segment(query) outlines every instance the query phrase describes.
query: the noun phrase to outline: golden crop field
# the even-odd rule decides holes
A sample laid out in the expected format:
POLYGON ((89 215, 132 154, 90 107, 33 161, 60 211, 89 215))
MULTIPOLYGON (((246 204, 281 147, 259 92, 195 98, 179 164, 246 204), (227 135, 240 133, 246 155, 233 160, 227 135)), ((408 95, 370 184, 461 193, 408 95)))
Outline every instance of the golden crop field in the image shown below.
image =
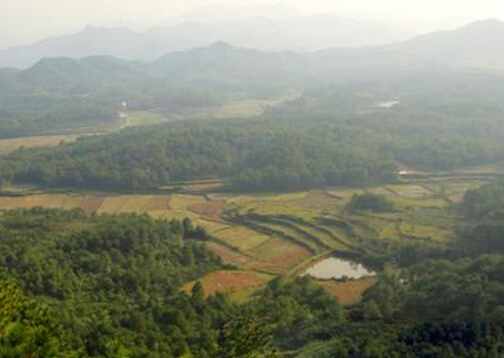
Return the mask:
MULTIPOLYGON (((222 292, 229 293, 233 301, 243 301, 252 293, 274 277, 269 275, 246 271, 217 271, 206 276, 199 280, 202 284, 205 295, 208 296, 212 295, 219 291, 222 292)), ((183 290, 189 294, 195 283, 194 281, 183 286, 183 290)))
POLYGON ((36 136, 2 139, 0 141, 0 155, 8 154, 22 147, 26 148, 41 147, 51 147, 58 146, 62 142, 68 143, 76 141, 79 135, 54 135, 52 136, 36 136))
POLYGON ((224 241, 231 246, 236 248, 242 251, 248 251, 260 245, 266 241, 270 239, 270 237, 266 235, 257 232, 245 227, 239 226, 234 226, 219 231, 213 234, 224 241))
POLYGON ((277 273, 285 273, 287 272, 303 260, 309 258, 312 254, 306 249, 287 240, 275 237, 272 237, 267 241, 251 250, 251 254, 253 254, 256 259, 247 264, 245 267, 262 271, 267 271, 277 273))
POLYGON ((252 258, 247 256, 232 249, 227 246, 223 245, 213 242, 207 242, 206 244, 209 249, 216 254, 221 257, 224 263, 238 266, 242 267, 252 260, 252 258))

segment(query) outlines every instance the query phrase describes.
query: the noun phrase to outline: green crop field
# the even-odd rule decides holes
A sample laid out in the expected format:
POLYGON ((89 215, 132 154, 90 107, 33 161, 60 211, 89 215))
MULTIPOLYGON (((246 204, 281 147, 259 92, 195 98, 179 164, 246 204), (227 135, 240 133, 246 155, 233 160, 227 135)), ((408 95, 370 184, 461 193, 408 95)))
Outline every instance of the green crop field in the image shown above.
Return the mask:
POLYGON ((242 251, 248 251, 261 244, 268 240, 270 237, 252 230, 245 227, 239 226, 233 226, 214 233, 214 237, 215 236, 224 241, 231 246, 236 248, 242 251))

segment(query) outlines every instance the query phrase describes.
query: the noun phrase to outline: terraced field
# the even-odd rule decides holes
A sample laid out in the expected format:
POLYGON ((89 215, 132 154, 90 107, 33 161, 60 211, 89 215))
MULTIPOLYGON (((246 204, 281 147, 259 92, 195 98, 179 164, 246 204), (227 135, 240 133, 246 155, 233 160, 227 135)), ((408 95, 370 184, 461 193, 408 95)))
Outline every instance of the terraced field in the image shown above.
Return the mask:
MULTIPOLYGON (((352 212, 346 207, 353 195, 364 193, 362 189, 336 188, 271 195, 246 195, 214 194, 210 196, 198 195, 162 195, 44 194, 14 197, 0 196, 0 209, 28 208, 37 206, 55 208, 81 208, 89 214, 138 212, 164 218, 191 218, 195 224, 204 226, 213 238, 205 244, 223 259, 224 263, 234 265, 239 271, 215 273, 203 279, 207 294, 220 290, 230 293, 236 300, 243 300, 256 289, 278 274, 288 275, 299 274, 301 268, 317 259, 333 252, 350 253, 358 249, 373 253, 380 244, 404 240, 434 243, 441 245, 451 239, 455 228, 456 211, 451 209, 455 196, 460 197, 467 191, 484 183, 482 179, 464 179, 451 177, 429 181, 372 187, 370 191, 387 197, 394 204, 394 210, 386 213, 352 212)), ((345 304, 355 303, 366 288, 373 284, 373 279, 346 282, 320 281, 322 286, 337 297, 345 304)))

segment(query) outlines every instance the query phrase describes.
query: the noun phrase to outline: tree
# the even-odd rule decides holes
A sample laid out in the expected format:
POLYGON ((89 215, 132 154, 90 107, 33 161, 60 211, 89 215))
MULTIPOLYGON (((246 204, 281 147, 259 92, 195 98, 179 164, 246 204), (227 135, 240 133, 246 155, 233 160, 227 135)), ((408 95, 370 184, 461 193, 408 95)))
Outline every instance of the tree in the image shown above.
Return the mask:
POLYGON ((204 292, 203 285, 200 283, 202 282, 198 280, 194 285, 191 290, 192 295, 191 296, 193 300, 199 302, 203 302, 204 298, 204 292))
POLYGON ((60 358, 77 357, 77 352, 68 349, 64 340, 66 338, 64 333, 60 326, 53 321, 52 315, 48 308, 23 295, 17 286, 9 281, 0 281, 0 357, 19 358, 27 357, 40 358, 60 358))
POLYGON ((366 317, 367 318, 373 320, 377 319, 382 318, 382 315, 380 310, 378 306, 374 300, 371 300, 364 303, 364 313, 366 317))
POLYGON ((192 245, 188 244, 185 244, 183 248, 182 257, 182 263, 187 266, 193 266, 194 264, 194 255, 192 245))
POLYGON ((190 218, 187 217, 182 220, 182 230, 184 238, 189 238, 193 230, 193 226, 192 222, 190 218))
POLYGON ((369 210, 378 212, 389 211, 393 210, 393 205, 385 196, 381 195, 377 195, 370 193, 366 193, 362 195, 353 195, 351 201, 349 204, 349 208, 356 210, 369 210))
POLYGON ((270 340, 270 336, 266 331, 263 325, 257 322, 254 317, 243 316, 245 317, 238 317, 227 323, 223 327, 220 332, 219 339, 220 355, 225 358, 252 358, 259 357, 259 353, 263 353, 270 340))

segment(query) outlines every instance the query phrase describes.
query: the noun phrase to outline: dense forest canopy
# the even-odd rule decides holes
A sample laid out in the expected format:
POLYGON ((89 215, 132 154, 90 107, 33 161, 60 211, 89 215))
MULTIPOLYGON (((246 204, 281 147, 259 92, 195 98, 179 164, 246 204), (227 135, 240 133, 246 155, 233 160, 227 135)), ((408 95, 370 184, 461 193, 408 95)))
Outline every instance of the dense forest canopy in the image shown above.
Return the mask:
POLYGON ((504 181, 501 179, 497 181, 467 192, 460 207, 460 211, 465 215, 466 221, 461 231, 463 242, 469 249, 477 252, 498 253, 504 252, 504 241, 502 240, 504 233, 504 226, 503 222, 504 216, 504 181))
POLYGON ((222 321, 220 310, 209 308, 208 315, 198 315, 185 295, 175 293, 182 284, 221 267, 220 259, 191 238, 190 225, 175 221, 155 220, 145 215, 141 216, 134 215, 86 217, 81 211, 70 211, 33 209, 4 214, 0 218, 0 275, 7 279, 14 279, 25 292, 52 308, 57 321, 62 325, 68 345, 85 356, 145 356, 146 352, 163 352, 162 357, 180 356, 190 349, 196 352, 201 349, 210 351, 212 335, 207 331, 222 321), (185 313, 177 309, 188 305, 192 308, 185 313), (210 334, 209 338, 199 339, 203 334, 210 334))
POLYGON ((78 211, 33 209, 3 213, 0 219, 0 249, 2 253, 0 264, 0 306, 9 307, 2 312, 0 339, 3 343, 0 352, 5 357, 121 357, 281 357, 280 352, 296 352, 292 357, 360 357, 364 358, 407 357, 498 357, 503 353, 504 321, 502 269, 504 260, 501 254, 453 260, 437 259, 404 266, 401 270, 385 270, 376 285, 366 292, 363 303, 346 311, 308 276, 292 279, 276 278, 244 304, 233 304, 221 293, 206 298, 201 284, 195 283, 190 294, 179 291, 181 284, 223 266, 220 260, 194 240, 189 222, 155 220, 145 215, 105 215, 89 217, 78 211))
MULTIPOLYGON (((305 82, 305 91, 300 98, 271 108, 257 119, 245 121, 234 120, 188 121, 132 130, 125 130, 111 136, 83 138, 76 143, 56 148, 17 152, 0 161, 0 175, 16 182, 28 182, 44 186, 131 189, 151 189, 177 181, 210 178, 225 179, 232 190, 288 190, 336 185, 364 186, 394 179, 395 167, 398 163, 428 170, 445 170, 500 161, 504 153, 503 137, 501 129, 504 107, 503 79, 501 75, 452 72, 402 71, 391 75, 381 72, 369 77, 352 75, 305 82)), ((130 109, 140 110, 206 106, 225 102, 236 91, 212 89, 215 84, 186 82, 175 86, 152 75, 147 82, 99 83, 86 98, 53 98, 61 90, 44 88, 46 95, 0 96, 0 108, 1 136, 34 133, 60 127, 91 126, 116 121, 123 101, 127 102, 130 109)), ((65 63, 65 78, 75 79, 76 74, 98 71, 87 80, 94 84, 104 70, 99 58, 65 63)), ((213 68, 222 51, 233 53, 233 49, 214 49, 216 58, 210 56, 200 64, 204 69, 213 68)), ((49 66, 53 71, 55 64, 49 61, 29 70, 36 73, 49 66)), ((170 58, 179 66, 183 66, 183 60, 170 58)), ((224 73, 219 73, 217 83, 226 77, 224 73)), ((238 58, 257 55, 244 52, 238 58)), ((35 79, 34 75, 23 72, 23 76, 35 79)), ((109 76, 118 76, 119 70, 110 72, 109 76)))
POLYGON ((14 182, 29 182, 46 186, 106 188, 110 189, 153 188, 175 181, 208 178, 230 179, 229 188, 235 190, 288 190, 338 184, 353 185, 365 185, 373 180, 377 182, 393 176, 394 164, 391 156, 354 131, 341 128, 319 128, 301 123, 295 126, 286 121, 251 121, 246 123, 231 121, 217 122, 189 122, 170 124, 157 127, 130 130, 114 135, 103 137, 83 138, 76 143, 52 149, 19 151, 11 156, 1 159, 0 170, 4 175, 14 174, 14 182), (362 146, 354 146, 357 140, 362 146))

